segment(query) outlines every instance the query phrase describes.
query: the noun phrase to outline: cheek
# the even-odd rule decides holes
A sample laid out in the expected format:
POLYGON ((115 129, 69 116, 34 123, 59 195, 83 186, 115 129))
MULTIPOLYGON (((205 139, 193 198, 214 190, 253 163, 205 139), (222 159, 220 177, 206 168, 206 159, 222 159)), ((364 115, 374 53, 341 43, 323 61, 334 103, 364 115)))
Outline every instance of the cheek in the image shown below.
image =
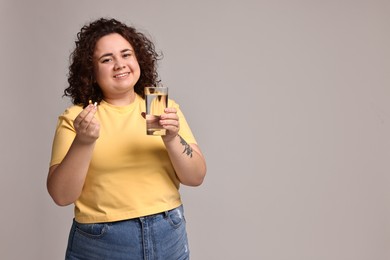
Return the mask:
POLYGON ((96 81, 99 81, 100 71, 99 67, 98 65, 94 65, 93 69, 94 77, 96 81))
POLYGON ((141 71, 140 67, 137 61, 134 61, 136 62, 133 62, 130 64, 132 72, 138 76, 139 79, 141 72, 141 71))
POLYGON ((139 64, 137 60, 133 60, 130 65, 131 67, 134 71, 138 70, 139 72, 140 68, 139 64))
POLYGON ((103 69, 99 67, 98 67, 94 69, 95 78, 98 83, 102 81, 104 81, 108 74, 107 70, 103 69))

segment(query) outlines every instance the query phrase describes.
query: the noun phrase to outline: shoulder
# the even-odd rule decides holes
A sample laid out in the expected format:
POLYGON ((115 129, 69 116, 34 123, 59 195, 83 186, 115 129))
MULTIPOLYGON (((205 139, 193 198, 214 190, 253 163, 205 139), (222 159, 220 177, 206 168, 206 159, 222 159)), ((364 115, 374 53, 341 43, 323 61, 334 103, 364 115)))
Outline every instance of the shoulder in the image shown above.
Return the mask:
POLYGON ((179 108, 179 104, 174 100, 172 99, 168 99, 168 107, 170 107, 179 108))
POLYGON ((65 110, 60 116, 60 117, 65 118, 72 119, 76 118, 79 113, 83 110, 83 107, 80 105, 74 105, 65 109, 65 110))

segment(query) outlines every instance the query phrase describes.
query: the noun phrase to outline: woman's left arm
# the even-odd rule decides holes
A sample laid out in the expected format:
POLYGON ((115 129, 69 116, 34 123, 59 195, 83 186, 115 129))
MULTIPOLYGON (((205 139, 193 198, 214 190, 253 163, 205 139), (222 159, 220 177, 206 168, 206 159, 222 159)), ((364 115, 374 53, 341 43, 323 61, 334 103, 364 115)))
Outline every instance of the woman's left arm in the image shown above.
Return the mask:
POLYGON ((206 163, 203 155, 198 145, 194 144, 188 144, 179 134, 180 126, 176 108, 165 108, 165 114, 161 115, 160 123, 166 130, 166 135, 161 137, 165 145, 174 168, 179 179, 182 184, 190 186, 197 186, 201 185, 206 174, 206 163))

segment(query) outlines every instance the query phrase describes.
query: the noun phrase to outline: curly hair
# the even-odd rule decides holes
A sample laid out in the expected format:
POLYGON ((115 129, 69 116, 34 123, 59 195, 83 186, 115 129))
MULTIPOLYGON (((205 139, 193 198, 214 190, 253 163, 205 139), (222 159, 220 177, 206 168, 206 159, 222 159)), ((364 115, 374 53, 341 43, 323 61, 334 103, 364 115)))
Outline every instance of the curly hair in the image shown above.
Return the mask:
POLYGON ((128 26, 120 21, 113 19, 100 18, 83 27, 77 35, 76 46, 70 57, 70 62, 68 78, 69 85, 64 91, 64 96, 70 96, 73 104, 87 106, 90 100, 100 103, 103 98, 103 94, 95 79, 93 63, 93 55, 97 41, 104 36, 114 33, 118 33, 130 43, 134 49, 136 57, 140 67, 141 73, 140 77, 134 87, 134 91, 143 98, 145 97, 144 91, 144 87, 156 85, 159 83, 157 69, 157 61, 162 57, 155 50, 154 44, 145 35, 138 31, 133 27, 128 26))

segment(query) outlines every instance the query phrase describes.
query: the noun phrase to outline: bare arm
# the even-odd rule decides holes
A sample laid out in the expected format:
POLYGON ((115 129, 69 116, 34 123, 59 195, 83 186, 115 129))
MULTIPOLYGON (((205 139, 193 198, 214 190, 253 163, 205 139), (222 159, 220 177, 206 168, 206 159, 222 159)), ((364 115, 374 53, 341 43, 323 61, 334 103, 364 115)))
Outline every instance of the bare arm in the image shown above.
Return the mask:
POLYGON ((50 167, 47 180, 47 188, 50 195, 57 204, 63 206, 73 203, 80 195, 83 187, 96 140, 99 135, 99 131, 100 127, 94 115, 96 112, 96 107, 90 105, 81 112, 76 118, 74 122, 74 126, 76 131, 76 136, 65 157, 60 164, 54 165, 50 167))
POLYGON ((179 128, 179 123, 175 108, 167 108, 164 115, 161 116, 161 124, 167 130, 167 134, 162 137, 170 158, 180 182, 185 185, 192 186, 197 186, 201 185, 206 174, 206 163, 203 155, 199 147, 195 144, 189 144, 178 134, 179 128))

